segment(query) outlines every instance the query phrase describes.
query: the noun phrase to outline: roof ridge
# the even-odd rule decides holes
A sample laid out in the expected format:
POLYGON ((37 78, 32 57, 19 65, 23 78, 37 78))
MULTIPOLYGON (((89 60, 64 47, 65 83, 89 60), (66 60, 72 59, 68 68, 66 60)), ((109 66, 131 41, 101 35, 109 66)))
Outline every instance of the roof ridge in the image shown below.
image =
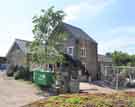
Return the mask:
POLYGON ((65 24, 72 27, 82 30, 81 28, 70 24, 64 22, 64 24, 65 24))
POLYGON ((17 40, 27 42, 32 42, 27 40, 16 38, 15 39, 16 42, 17 40))

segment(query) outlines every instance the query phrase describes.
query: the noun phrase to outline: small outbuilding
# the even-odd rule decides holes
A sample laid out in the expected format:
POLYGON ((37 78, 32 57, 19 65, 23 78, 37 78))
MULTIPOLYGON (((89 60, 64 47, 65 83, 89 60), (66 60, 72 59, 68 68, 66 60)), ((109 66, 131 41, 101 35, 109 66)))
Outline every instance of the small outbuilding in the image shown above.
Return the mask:
POLYGON ((113 66, 113 61, 111 56, 102 55, 98 55, 98 79, 99 81, 102 77, 102 73, 104 72, 104 67, 107 66, 113 66))

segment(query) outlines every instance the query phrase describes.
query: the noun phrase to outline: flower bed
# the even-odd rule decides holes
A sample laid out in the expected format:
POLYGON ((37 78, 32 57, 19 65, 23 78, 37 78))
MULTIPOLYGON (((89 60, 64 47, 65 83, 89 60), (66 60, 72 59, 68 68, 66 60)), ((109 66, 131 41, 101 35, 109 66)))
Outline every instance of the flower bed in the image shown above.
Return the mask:
POLYGON ((51 97, 46 100, 43 100, 32 103, 34 104, 30 104, 28 105, 23 107, 135 107, 135 94, 134 94, 130 92, 125 92, 127 93, 113 94, 74 94, 68 95, 70 94, 64 95, 51 97))

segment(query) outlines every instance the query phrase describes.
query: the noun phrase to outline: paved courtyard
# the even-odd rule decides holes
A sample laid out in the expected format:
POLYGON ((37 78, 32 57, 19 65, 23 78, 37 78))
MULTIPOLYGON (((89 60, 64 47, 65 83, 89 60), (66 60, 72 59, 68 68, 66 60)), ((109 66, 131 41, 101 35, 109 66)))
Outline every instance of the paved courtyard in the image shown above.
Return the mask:
POLYGON ((43 98, 44 97, 39 94, 40 92, 40 90, 33 84, 23 81, 19 80, 20 81, 17 81, 10 77, 10 78, 5 76, 5 73, 4 73, 0 71, 0 107, 19 107, 32 102, 43 98))
POLYGON ((103 87, 90 83, 85 82, 81 82, 80 85, 80 90, 82 90, 82 92, 95 93, 114 93, 118 91, 112 89, 108 87, 103 87))

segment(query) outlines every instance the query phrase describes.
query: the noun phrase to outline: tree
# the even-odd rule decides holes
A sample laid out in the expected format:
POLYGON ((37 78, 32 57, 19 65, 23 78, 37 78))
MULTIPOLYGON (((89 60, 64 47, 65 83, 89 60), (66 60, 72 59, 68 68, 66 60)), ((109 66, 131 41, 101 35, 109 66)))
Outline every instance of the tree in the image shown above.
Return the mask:
POLYGON ((117 66, 135 66, 135 55, 130 55, 127 53, 126 53, 119 51, 114 51, 112 54, 113 63, 117 66))
POLYGON ((108 52, 107 51, 106 56, 111 57, 112 57, 112 53, 108 52))
POLYGON ((33 19, 34 29, 33 27, 34 41, 32 43, 30 51, 31 51, 32 59, 33 62, 41 65, 44 64, 51 64, 62 63, 64 61, 64 57, 62 53, 59 48, 59 44, 60 46, 67 38, 66 32, 64 32, 63 25, 63 20, 65 15, 63 11, 62 10, 54 11, 54 7, 51 7, 47 10, 41 10, 41 14, 38 16, 34 16, 33 19))
POLYGON ((130 62, 130 56, 126 53, 124 53, 120 51, 116 51, 112 53, 112 56, 114 64, 118 66, 125 66, 129 63, 127 62, 130 62))

